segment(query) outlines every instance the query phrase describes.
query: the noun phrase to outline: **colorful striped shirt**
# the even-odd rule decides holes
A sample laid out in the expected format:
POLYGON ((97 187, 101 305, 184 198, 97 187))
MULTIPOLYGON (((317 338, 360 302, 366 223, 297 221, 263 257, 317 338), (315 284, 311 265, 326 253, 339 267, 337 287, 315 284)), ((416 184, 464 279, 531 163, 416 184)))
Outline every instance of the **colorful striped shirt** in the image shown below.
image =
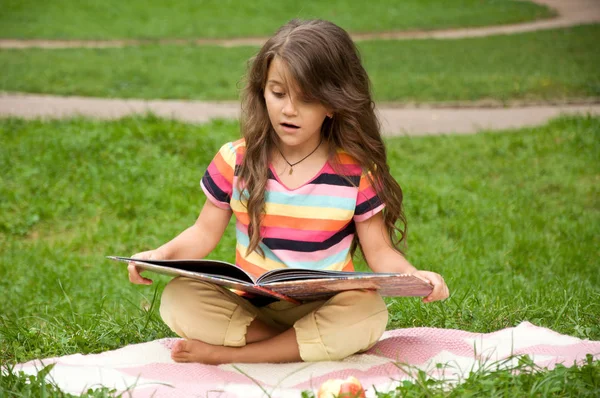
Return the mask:
POLYGON ((236 265, 255 276, 259 276, 269 270, 288 267, 293 268, 354 271, 350 248, 355 235, 355 223, 366 220, 383 209, 384 205, 376 194, 367 177, 356 160, 341 150, 337 150, 337 159, 344 176, 336 173, 328 161, 314 178, 298 188, 288 189, 279 179, 272 166, 269 167, 265 196, 265 213, 262 219, 260 248, 264 251, 264 258, 256 250, 246 255, 249 242, 248 229, 249 217, 238 187, 238 173, 245 151, 245 143, 243 139, 223 145, 208 167, 201 181, 201 186, 210 201, 220 208, 232 210, 236 218, 236 265))

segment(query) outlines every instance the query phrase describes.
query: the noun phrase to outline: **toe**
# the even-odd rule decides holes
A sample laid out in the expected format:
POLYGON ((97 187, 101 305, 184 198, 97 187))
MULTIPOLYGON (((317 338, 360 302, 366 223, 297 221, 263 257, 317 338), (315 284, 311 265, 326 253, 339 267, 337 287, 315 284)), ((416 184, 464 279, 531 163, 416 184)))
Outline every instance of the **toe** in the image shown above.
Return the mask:
POLYGON ((172 346, 171 353, 171 357, 174 361, 179 362, 188 362, 190 353, 187 347, 187 341, 182 339, 178 341, 172 346))
POLYGON ((188 353, 183 352, 185 353, 173 353, 172 352, 171 357, 175 362, 184 363, 189 362, 191 361, 188 354, 188 353))

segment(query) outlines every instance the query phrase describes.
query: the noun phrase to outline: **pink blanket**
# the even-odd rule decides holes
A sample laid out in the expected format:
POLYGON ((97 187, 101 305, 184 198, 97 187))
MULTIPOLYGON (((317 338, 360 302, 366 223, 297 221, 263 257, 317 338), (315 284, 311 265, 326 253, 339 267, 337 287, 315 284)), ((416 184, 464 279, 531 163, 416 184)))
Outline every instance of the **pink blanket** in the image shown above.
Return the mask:
POLYGON ((141 397, 299 397, 302 390, 317 391, 321 383, 331 378, 345 378, 352 375, 359 379, 367 391, 367 397, 375 397, 375 391, 388 391, 393 389, 403 380, 411 379, 411 372, 424 369, 431 377, 454 382, 464 379, 470 372, 484 366, 491 371, 503 366, 513 366, 518 360, 512 356, 528 354, 537 365, 551 369, 558 363, 569 366, 579 362, 589 353, 600 359, 600 341, 581 340, 524 322, 517 326, 486 334, 474 333, 457 330, 429 328, 412 328, 387 331, 378 344, 367 352, 336 362, 275 364, 236 364, 216 366, 197 364, 179 364, 171 361, 169 348, 176 339, 164 339, 127 346, 117 350, 87 355, 78 354, 33 361, 18 365, 16 369, 34 375, 43 365, 56 364, 49 376, 63 391, 78 394, 89 388, 104 386, 122 391, 129 390, 124 396, 141 397))

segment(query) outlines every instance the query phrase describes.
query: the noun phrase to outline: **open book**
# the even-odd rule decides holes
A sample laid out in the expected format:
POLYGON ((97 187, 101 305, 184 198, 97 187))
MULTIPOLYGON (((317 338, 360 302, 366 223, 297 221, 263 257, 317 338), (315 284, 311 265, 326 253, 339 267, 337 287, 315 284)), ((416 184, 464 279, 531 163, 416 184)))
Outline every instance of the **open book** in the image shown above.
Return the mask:
POLYGON ((223 261, 203 259, 197 260, 143 260, 114 256, 107 257, 115 260, 135 263, 141 269, 174 276, 182 276, 201 280, 250 293, 295 302, 324 299, 332 296, 342 291, 360 289, 373 289, 383 296, 428 296, 432 290, 432 285, 414 276, 406 274, 349 272, 288 268, 271 270, 256 278, 235 265, 223 261))

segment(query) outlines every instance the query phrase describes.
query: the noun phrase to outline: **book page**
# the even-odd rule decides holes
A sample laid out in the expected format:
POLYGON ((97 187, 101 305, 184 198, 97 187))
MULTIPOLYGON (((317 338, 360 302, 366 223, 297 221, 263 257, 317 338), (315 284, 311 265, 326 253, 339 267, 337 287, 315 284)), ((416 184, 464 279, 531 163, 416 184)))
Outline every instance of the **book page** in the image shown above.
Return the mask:
POLYGON ((227 262, 217 260, 203 259, 169 260, 142 260, 125 257, 109 256, 108 258, 116 260, 128 262, 133 261, 141 267, 146 264, 151 264, 157 266, 167 268, 156 268, 152 269, 154 272, 167 273, 168 269, 172 269, 174 271, 167 274, 172 275, 179 275, 176 270, 187 271, 221 277, 228 280, 240 282, 245 282, 250 284, 254 284, 254 278, 249 274, 240 268, 227 262))
POLYGON ((127 262, 133 261, 141 269, 161 274, 173 276, 181 276, 204 281, 229 288, 278 299, 298 303, 298 301, 281 294, 259 286, 255 285, 251 276, 244 271, 233 265, 225 262, 210 260, 142 260, 123 257, 109 256, 110 259, 127 262))
POLYGON ((385 296, 402 296, 406 297, 415 296, 423 297, 429 295, 433 289, 433 286, 414 276, 401 274, 357 273, 345 273, 336 277, 312 279, 293 280, 278 282, 266 283, 264 286, 274 291, 301 301, 304 300, 314 300, 330 297, 342 291, 360 289, 377 290, 380 295, 385 296))
MULTIPOLYGON (((322 279, 343 278, 351 276, 357 277, 368 276, 374 274, 369 272, 350 272, 338 271, 320 270, 291 268, 283 268, 269 271, 257 278, 256 283, 261 285, 265 285, 272 283, 293 280, 316 279, 322 279)), ((393 273, 378 273, 378 275, 400 275, 393 273)))

